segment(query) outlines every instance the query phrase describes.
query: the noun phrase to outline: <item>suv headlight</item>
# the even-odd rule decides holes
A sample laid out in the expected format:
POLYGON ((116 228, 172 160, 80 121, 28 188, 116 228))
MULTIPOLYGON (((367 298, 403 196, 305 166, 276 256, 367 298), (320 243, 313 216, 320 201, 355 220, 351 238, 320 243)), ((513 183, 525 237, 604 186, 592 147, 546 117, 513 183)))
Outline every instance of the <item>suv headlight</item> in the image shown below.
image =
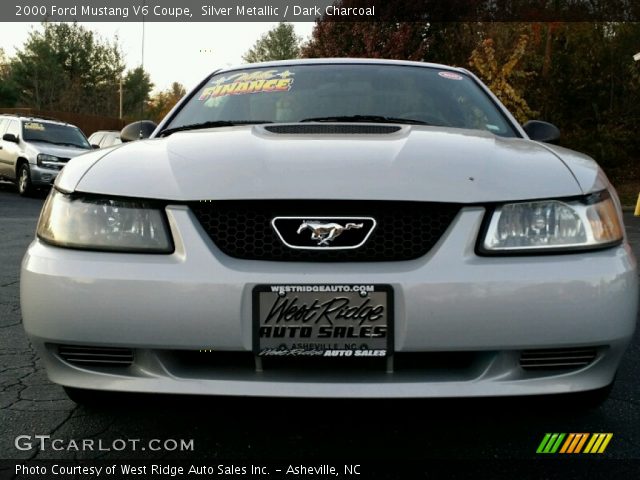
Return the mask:
POLYGON ((38 154, 36 159, 38 167, 49 168, 56 168, 60 167, 61 163, 58 157, 52 155, 46 154, 38 154))
POLYGON ((546 253, 556 251, 579 250, 601 248, 619 243, 623 237, 622 223, 614 203, 608 192, 604 191, 576 200, 569 201, 559 200, 545 200, 505 204, 495 208, 485 226, 482 240, 479 244, 479 253, 490 254, 529 253, 546 253))
POLYGON ((37 228, 37 236, 45 242, 60 247, 95 250, 130 252, 169 253, 173 252, 173 244, 169 231, 164 211, 144 200, 127 200, 69 196, 53 189, 44 205, 37 228))

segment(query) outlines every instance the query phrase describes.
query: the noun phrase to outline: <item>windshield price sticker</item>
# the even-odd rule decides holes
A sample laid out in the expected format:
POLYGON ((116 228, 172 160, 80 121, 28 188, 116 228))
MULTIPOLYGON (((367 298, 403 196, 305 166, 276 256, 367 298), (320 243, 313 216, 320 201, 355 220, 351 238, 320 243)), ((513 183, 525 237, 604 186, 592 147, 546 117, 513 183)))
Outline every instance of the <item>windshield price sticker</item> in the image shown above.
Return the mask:
POLYGON ((258 356, 317 357, 383 357, 391 354, 392 346, 392 294, 391 287, 382 285, 301 285, 259 286, 254 289, 254 350, 258 356))
POLYGON ((43 124, 35 122, 28 122, 24 123, 24 128, 28 130, 32 130, 43 131, 45 130, 45 126, 43 124))
POLYGON ((462 80, 463 78, 462 76, 456 73, 447 71, 442 71, 438 73, 439 76, 447 79, 456 80, 462 80))
POLYGON ((232 95, 238 95, 254 93, 261 93, 282 92, 289 91, 293 85, 294 81, 294 73, 288 70, 283 71, 273 70, 234 74, 230 76, 217 78, 212 82, 213 86, 205 88, 200 95, 199 100, 206 101, 212 98, 222 97, 232 95))

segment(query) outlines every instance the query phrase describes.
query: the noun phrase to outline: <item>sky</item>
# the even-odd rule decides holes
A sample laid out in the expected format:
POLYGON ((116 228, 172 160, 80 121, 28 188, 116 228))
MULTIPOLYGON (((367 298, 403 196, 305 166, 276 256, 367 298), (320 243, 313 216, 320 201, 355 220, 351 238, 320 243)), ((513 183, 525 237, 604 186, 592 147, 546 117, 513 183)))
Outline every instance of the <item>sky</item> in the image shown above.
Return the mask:
MULTIPOLYGON (((262 34, 274 27, 276 23, 245 22, 187 23, 164 23, 155 22, 144 24, 145 35, 144 50, 144 67, 149 73, 155 85, 154 92, 168 88, 173 81, 181 82, 188 91, 215 69, 242 63, 242 56, 262 34)), ((143 25, 139 22, 113 23, 93 23, 81 22, 80 24, 97 33, 104 39, 113 39, 117 34, 128 70, 140 65, 142 57, 142 37, 143 25)), ((41 29, 40 23, 14 23, 0 22, 0 46, 10 58, 22 46, 32 29, 41 29)), ((310 36, 314 24, 311 22, 293 23, 297 34, 305 39, 310 36)))

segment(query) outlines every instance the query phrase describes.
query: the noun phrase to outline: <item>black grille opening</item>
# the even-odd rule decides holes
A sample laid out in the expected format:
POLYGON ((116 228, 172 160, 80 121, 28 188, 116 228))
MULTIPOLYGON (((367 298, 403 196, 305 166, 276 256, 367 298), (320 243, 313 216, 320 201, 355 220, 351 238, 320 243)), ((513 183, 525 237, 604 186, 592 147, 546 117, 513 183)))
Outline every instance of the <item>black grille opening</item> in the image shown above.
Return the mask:
MULTIPOLYGON (((315 373, 336 375, 369 372, 385 374, 387 369, 387 357, 280 357, 261 357, 263 372, 299 373, 305 375, 315 373)), ((395 352, 393 359, 393 369, 395 373, 409 372, 434 373, 445 371, 449 374, 453 371, 466 372, 476 364, 480 356, 478 352, 395 352)), ((173 351, 169 354, 179 371, 200 372, 214 370, 218 372, 254 372, 256 367, 253 352, 193 351, 173 351)))
POLYGON ((444 370, 448 371, 457 370, 465 370, 471 368, 478 359, 480 354, 477 352, 408 352, 396 353, 394 356, 394 369, 400 371, 425 371, 444 370))
POLYGON ((386 357, 306 357, 282 357, 273 356, 269 357, 262 357, 262 367, 264 371, 304 372, 306 374, 313 372, 334 374, 370 371, 385 373, 387 364, 386 357))
POLYGON ((174 351, 168 351, 168 354, 175 364, 182 367, 186 367, 191 370, 204 369, 239 370, 243 371, 250 370, 255 370, 255 359, 253 353, 246 351, 241 352, 235 351, 226 351, 204 350, 197 351, 187 350, 176 350, 174 351))
POLYGON ((78 346, 58 346, 58 352, 59 356, 68 363, 87 366, 118 367, 123 367, 130 366, 133 362, 133 350, 128 348, 106 347, 78 346))
POLYGON ((326 134, 330 135, 341 134, 388 134, 397 132, 402 128, 398 126, 383 125, 337 124, 315 124, 312 123, 308 124, 275 125, 263 127, 268 131, 272 133, 283 134, 326 134))
POLYGON ((592 363, 595 359, 597 355, 597 347, 581 347, 579 348, 568 348, 529 350, 521 352, 520 361, 521 367, 526 370, 549 370, 576 369, 584 367, 592 363))
POLYGON ((266 200, 262 201, 220 201, 191 203, 190 207, 205 231, 220 250, 227 255, 236 258, 254 260, 287 261, 366 261, 371 262, 412 260, 427 254, 442 236, 460 210, 459 204, 393 201, 364 201, 266 200), (270 224, 274 217, 299 216, 302 222, 306 217, 373 217, 378 224, 363 246, 355 249, 345 250, 298 250, 285 246, 270 224))

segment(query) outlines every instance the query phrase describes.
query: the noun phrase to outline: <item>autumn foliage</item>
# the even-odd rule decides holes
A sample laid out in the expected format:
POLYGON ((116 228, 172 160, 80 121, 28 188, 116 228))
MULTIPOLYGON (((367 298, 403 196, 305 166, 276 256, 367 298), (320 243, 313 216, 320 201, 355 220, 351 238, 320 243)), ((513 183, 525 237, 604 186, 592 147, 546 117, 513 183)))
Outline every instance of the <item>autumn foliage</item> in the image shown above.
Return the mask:
POLYGON ((522 123, 533 118, 538 114, 532 111, 522 94, 513 84, 512 79, 519 80, 534 75, 534 72, 525 72, 519 66, 525 54, 528 41, 528 35, 520 35, 514 48, 509 54, 505 62, 499 62, 495 52, 494 42, 491 38, 483 40, 480 44, 471 54, 469 64, 483 80, 491 90, 514 115, 522 123))
POLYGON ((424 58, 428 50, 427 25, 421 23, 369 22, 319 22, 314 29, 310 42, 303 46, 302 53, 303 57, 355 57, 420 60, 424 58))

